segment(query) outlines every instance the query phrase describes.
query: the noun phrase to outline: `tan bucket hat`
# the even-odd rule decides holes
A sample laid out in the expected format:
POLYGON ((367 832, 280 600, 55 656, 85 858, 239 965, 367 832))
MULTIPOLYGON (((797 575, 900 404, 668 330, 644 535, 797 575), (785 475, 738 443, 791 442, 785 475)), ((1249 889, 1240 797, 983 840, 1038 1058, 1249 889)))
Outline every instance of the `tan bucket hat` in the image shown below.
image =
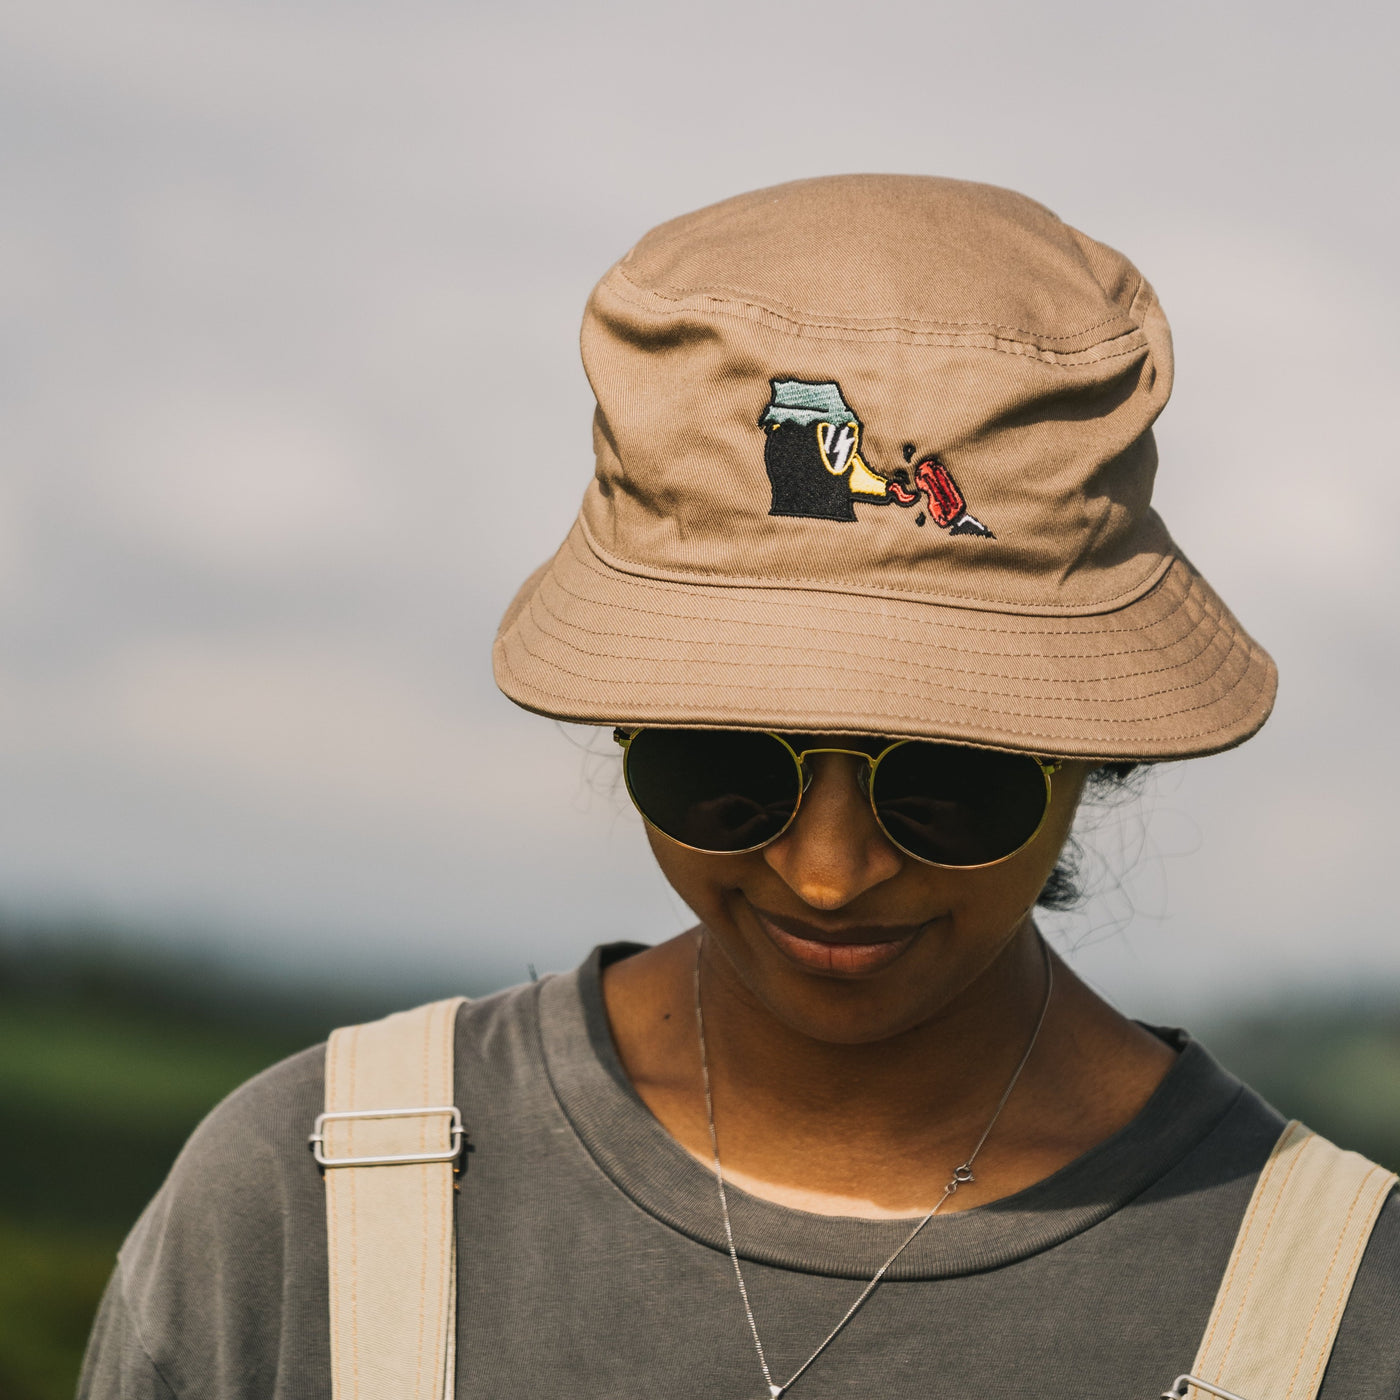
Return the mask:
POLYGON ((924 177, 849 176, 802 181, 740 196, 659 226, 607 273, 588 302, 582 333, 583 360, 596 397, 596 473, 575 526, 554 559, 528 579, 505 616, 495 646, 495 676, 507 696, 534 712, 577 721, 922 736, 1061 757, 1167 759, 1223 750, 1249 737, 1270 713, 1276 668, 1177 549, 1149 502, 1157 460, 1151 426, 1168 399, 1173 372, 1169 326, 1150 286, 1130 263, 1025 197, 991 186, 924 177))

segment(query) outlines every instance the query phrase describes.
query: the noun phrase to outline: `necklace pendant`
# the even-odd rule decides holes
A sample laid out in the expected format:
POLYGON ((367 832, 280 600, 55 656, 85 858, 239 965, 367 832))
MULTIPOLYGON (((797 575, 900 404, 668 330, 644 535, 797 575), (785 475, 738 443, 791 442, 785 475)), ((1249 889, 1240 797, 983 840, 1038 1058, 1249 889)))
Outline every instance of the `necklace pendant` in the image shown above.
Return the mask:
POLYGON ((771 1400, 780 1400, 784 1392, 784 1387, 778 1385, 770 1384, 769 1389, 771 1400))

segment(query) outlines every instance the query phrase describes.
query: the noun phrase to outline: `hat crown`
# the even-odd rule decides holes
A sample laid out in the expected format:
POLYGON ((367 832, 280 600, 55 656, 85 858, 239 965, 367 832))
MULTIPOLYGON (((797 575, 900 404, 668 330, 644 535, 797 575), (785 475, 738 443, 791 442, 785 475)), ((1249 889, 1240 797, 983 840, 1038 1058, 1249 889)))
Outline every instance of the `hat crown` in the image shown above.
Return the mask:
POLYGON ((742 195, 662 224, 643 237, 618 265, 632 283, 671 298, 711 295, 727 300, 751 295, 760 304, 805 321, 873 327, 883 325, 993 331, 1053 348, 1074 340, 1095 343, 1134 327, 1121 302, 1125 279, 1136 285, 1142 278, 1123 257, 1077 234, 1042 205, 1018 193, 988 185, 933 177, 849 175, 799 181, 742 195))
POLYGON ((1070 228, 1036 202, 997 187, 928 177, 848 176, 802 181, 733 198, 655 228, 605 276, 590 298, 581 343, 596 400, 597 473, 582 514, 592 545, 616 567, 667 577, 875 592, 1013 611, 1078 613, 1120 605, 1152 585, 1170 560, 1171 543, 1149 504, 1156 457, 1150 428, 1171 390, 1170 332, 1150 287, 1127 259, 1070 228))

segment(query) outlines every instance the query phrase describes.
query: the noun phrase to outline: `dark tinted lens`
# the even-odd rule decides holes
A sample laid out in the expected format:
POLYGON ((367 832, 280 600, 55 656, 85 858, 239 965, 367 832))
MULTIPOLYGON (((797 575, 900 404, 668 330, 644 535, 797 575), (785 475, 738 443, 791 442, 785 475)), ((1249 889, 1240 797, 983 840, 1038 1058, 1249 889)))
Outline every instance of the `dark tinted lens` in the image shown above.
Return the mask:
POLYGON ((726 731, 643 729, 631 740, 624 764, 630 794, 643 815, 663 833, 689 846, 714 853, 750 850, 774 838, 791 818, 800 797, 800 774, 789 751, 770 735, 726 731))
POLYGON ((893 750, 881 761, 874 775, 873 796, 876 811, 889 836, 908 852, 924 860, 951 866, 981 865, 1001 859, 1023 846, 1037 830, 1046 808, 1047 792, 1043 771, 1031 757, 931 743, 907 743, 893 750))

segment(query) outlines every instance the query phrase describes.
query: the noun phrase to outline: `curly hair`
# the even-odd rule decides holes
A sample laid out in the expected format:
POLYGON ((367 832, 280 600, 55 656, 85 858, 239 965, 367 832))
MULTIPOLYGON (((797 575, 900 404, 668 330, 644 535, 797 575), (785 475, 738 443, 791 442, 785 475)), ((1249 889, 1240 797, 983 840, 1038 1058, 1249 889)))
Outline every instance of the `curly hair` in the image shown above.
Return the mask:
MULTIPOLYGON (((1084 902, 1088 893, 1082 881, 1082 866, 1085 852, 1082 842, 1072 833, 1065 844, 1058 861, 1045 883, 1036 902, 1040 908, 1060 912, 1072 910, 1084 902)), ((1090 771, 1086 780, 1083 800, 1087 803, 1111 804, 1118 799, 1139 795, 1151 765, 1134 761, 1107 762, 1090 771)))

